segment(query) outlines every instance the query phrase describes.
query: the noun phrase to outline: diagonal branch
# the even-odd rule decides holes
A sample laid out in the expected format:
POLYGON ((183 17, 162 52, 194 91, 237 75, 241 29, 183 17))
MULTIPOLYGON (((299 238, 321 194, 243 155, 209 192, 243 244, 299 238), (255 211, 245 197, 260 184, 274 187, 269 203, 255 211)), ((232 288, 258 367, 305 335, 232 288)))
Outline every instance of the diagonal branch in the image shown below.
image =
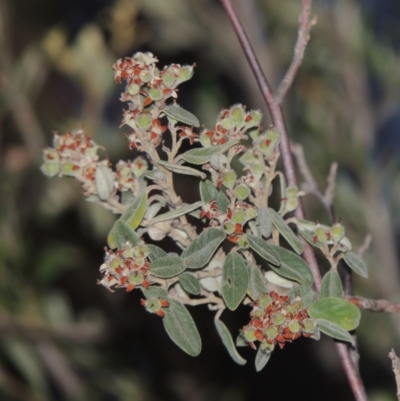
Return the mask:
MULTIPOLYGON (((255 77, 271 115, 273 123, 280 133, 281 137, 280 147, 286 178, 289 185, 293 185, 298 187, 297 178, 295 172, 293 159, 290 147, 290 143, 281 106, 274 94, 262 70, 253 48, 234 9, 230 0, 220 0, 230 20, 255 77)), ((367 397, 358 369, 353 361, 348 347, 342 343, 338 343, 337 348, 350 385, 357 401, 366 401, 367 397)), ((304 241, 304 257, 311 269, 313 274, 317 290, 319 290, 321 285, 321 276, 316 259, 315 255, 309 244, 304 241)), ((305 216, 302 204, 299 201, 299 206, 295 213, 296 217, 303 220, 305 216)))
POLYGON ((316 19, 310 20, 310 16, 312 0, 302 0, 302 10, 299 19, 299 24, 298 35, 294 51, 294 57, 286 73, 277 90, 276 99, 279 104, 282 103, 284 98, 292 83, 303 60, 305 49, 309 40, 311 27, 316 23, 316 19))

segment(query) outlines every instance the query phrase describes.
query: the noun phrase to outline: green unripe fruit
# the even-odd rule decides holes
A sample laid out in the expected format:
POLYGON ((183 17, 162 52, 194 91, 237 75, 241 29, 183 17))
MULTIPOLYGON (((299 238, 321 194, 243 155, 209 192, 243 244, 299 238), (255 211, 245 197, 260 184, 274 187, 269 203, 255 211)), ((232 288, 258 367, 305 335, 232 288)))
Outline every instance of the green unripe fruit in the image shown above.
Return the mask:
POLYGON ((139 245, 134 248, 133 251, 134 256, 137 257, 145 258, 149 255, 150 251, 148 247, 148 246, 144 245, 139 245))
POLYGON ((148 70, 145 70, 141 71, 141 72, 139 76, 141 80, 145 83, 149 82, 151 79, 151 74, 148 70))
POLYGON ((284 314, 279 312, 275 313, 274 313, 271 318, 272 322, 277 325, 282 325, 286 320, 286 318, 284 314))
POLYGON ((240 236, 239 237, 237 244, 238 245, 240 249, 247 249, 249 246, 247 238, 248 237, 244 234, 240 236))
POLYGON ((265 341, 260 344, 260 346, 261 350, 266 353, 270 353, 274 350, 275 344, 271 344, 265 341))
POLYGON ((302 322, 304 327, 303 331, 307 333, 311 333, 315 331, 317 327, 317 323, 312 319, 304 319, 302 322))
MULTIPOLYGON (((137 285, 141 284, 144 279, 145 278, 143 273, 139 271, 133 271, 128 277, 129 282, 135 285, 137 285)), ((156 310, 158 310, 157 308, 156 310)))
POLYGON ((230 110, 230 119, 233 125, 237 126, 243 122, 245 118, 245 113, 242 105, 234 105, 230 110))
POLYGON ((178 74, 178 80, 179 82, 183 82, 188 80, 192 77, 193 73, 193 66, 192 66, 186 65, 188 66, 182 66, 179 71, 178 74))
POLYGON ((116 258, 113 258, 109 264, 110 269, 114 271, 116 270, 114 269, 116 269, 122 265, 122 260, 118 258, 114 257, 116 258))
POLYGON ((236 182, 236 173, 232 170, 228 170, 230 171, 226 171, 221 174, 221 179, 224 186, 230 189, 232 189, 234 186, 236 182))
POLYGON ((295 186, 288 186, 286 190, 286 196, 288 199, 293 198, 297 198, 298 196, 298 188, 295 186))
POLYGON ((202 146, 206 148, 211 146, 211 140, 210 136, 206 135, 206 134, 204 131, 200 136, 200 142, 202 146))
POLYGON ((296 333, 300 331, 301 329, 300 323, 296 320, 293 320, 289 322, 288 326, 289 328, 292 333, 296 333))
POLYGON ((163 93, 161 89, 159 88, 151 88, 149 91, 149 96, 152 100, 157 101, 162 99, 163 95, 163 93))
POLYGON ((148 311, 152 313, 156 313, 157 311, 161 309, 161 305, 160 301, 156 298, 152 298, 147 301, 145 306, 148 311))
POLYGON ((170 88, 174 85, 175 81, 175 75, 172 69, 168 69, 167 71, 163 73, 162 78, 162 83, 163 83, 165 87, 170 88))
POLYGON ((65 161, 67 162, 62 163, 61 168, 61 173, 62 175, 73 176, 77 176, 81 171, 81 169, 76 169, 75 164, 70 161, 65 161))
POLYGON ((237 199, 242 201, 246 199, 250 194, 250 190, 247 185, 243 184, 239 184, 235 189, 235 195, 237 199))
POLYGON ((140 86, 136 84, 133 83, 133 84, 128 85, 127 88, 128 93, 132 96, 134 96, 138 94, 140 90, 140 86))
POLYGON ((150 114, 151 113, 140 113, 135 119, 136 122, 139 129, 142 130, 146 130, 150 128, 152 124, 152 118, 150 114))
POLYGON ((247 342, 253 342, 257 340, 256 335, 256 329, 251 327, 249 328, 245 328, 242 333, 242 334, 244 338, 247 342))
POLYGON ((230 221, 228 221, 224 223, 223 227, 223 231, 228 235, 233 234, 235 231, 236 226, 234 222, 230 221))
POLYGON ((271 304, 272 302, 272 298, 267 294, 262 294, 259 299, 258 301, 261 308, 265 308, 271 304))
POLYGON ((321 242, 322 244, 326 244, 328 240, 327 235, 327 233, 323 227, 319 226, 318 225, 314 232, 314 237, 316 238, 316 242, 321 242))
POLYGON ((296 210, 298 207, 299 203, 297 198, 289 198, 286 202, 285 206, 285 210, 288 212, 290 212, 296 210))
POLYGON ((235 224, 236 223, 243 225, 247 220, 245 212, 241 210, 235 210, 232 214, 232 220, 235 224))
POLYGON ((48 162, 43 164, 42 165, 40 168, 43 174, 47 176, 48 177, 52 177, 56 175, 60 172, 60 164, 56 162, 57 163, 52 162, 48 162))
POLYGON ((266 337, 270 339, 274 339, 278 333, 278 328, 275 326, 271 326, 267 328, 264 333, 265 333, 266 337))
POLYGON ((248 208, 245 211, 246 216, 247 220, 249 220, 254 219, 257 215, 257 208, 253 206, 248 208))
POLYGON ((247 114, 246 123, 246 127, 249 128, 255 127, 259 125, 261 122, 262 117, 262 113, 258 110, 252 110, 251 112, 247 114))
POLYGON ((344 226, 339 223, 336 223, 331 229, 330 231, 332 239, 336 242, 340 241, 344 236, 345 234, 345 230, 344 226))

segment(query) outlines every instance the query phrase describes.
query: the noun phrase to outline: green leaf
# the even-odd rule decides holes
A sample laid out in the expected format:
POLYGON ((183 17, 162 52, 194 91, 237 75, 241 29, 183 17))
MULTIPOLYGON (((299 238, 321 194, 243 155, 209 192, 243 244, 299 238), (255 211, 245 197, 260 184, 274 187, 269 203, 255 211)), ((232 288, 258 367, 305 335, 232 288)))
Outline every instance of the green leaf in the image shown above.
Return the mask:
POLYGON ((349 342, 355 347, 355 343, 353 338, 349 332, 344 329, 339 325, 328 320, 322 319, 316 319, 317 324, 320 331, 329 336, 339 340, 349 342))
POLYGON ((154 224, 166 221, 175 219, 187 214, 197 209, 202 206, 203 202, 199 201, 192 204, 185 204, 178 208, 165 213, 158 216, 154 218, 151 222, 151 224, 154 224))
POLYGON ((300 297, 302 301, 303 305, 304 308, 308 308, 308 307, 314 300, 317 294, 316 293, 310 286, 302 285, 298 285, 294 287, 289 291, 289 296, 292 302, 296 297, 300 297))
POLYGON ((314 280, 312 273, 309 267, 300 256, 297 255, 290 251, 278 246, 274 246, 275 251, 277 252, 280 258, 281 264, 279 267, 272 265, 269 266, 278 274, 284 277, 298 282, 302 284, 310 286, 313 284, 314 280))
POLYGON ((255 367, 257 372, 261 371, 265 366, 269 360, 272 353, 273 352, 269 352, 267 353, 262 351, 260 347, 259 346, 255 359, 255 367))
POLYGON ((281 216, 272 208, 268 208, 267 213, 273 224, 279 232, 287 241, 290 244, 297 254, 303 253, 303 245, 301 241, 295 234, 289 226, 281 216))
POLYGON ((330 297, 334 297, 341 298, 343 295, 343 287, 341 279, 337 271, 330 271, 325 274, 322 281, 320 293, 322 298, 330 297))
POLYGON ((229 201, 226 195, 215 187, 215 186, 209 179, 204 181, 200 182, 200 193, 203 204, 206 204, 215 199, 219 212, 225 213, 229 206, 229 201))
POLYGON ((191 274, 189 273, 184 273, 180 275, 179 282, 183 289, 189 293, 195 295, 199 295, 201 291, 201 286, 199 280, 191 274))
MULTIPOLYGON (((133 203, 126 210, 119 219, 120 220, 125 221, 134 231, 139 226, 143 218, 146 211, 147 205, 147 193, 143 193, 141 196, 137 197, 133 203)), ((113 249, 117 247, 114 226, 109 233, 107 240, 109 246, 113 249)))
POLYGON ((241 347, 248 346, 248 344, 244 338, 242 334, 239 334, 236 339, 236 343, 235 341, 236 347, 241 347))
POLYGON ((216 250, 225 238, 225 233, 219 229, 215 228, 207 228, 195 239, 191 243, 183 252, 181 256, 183 260, 186 267, 190 269, 196 269, 202 267, 208 263, 216 250))
POLYGON ((204 179, 206 178, 206 174, 198 170, 194 169, 190 167, 184 166, 177 164, 175 164, 160 160, 155 164, 161 166, 172 172, 180 174, 194 176, 202 178, 200 179, 204 179))
POLYGON ((309 307, 308 311, 311 318, 316 319, 323 319, 337 324, 347 331, 353 330, 359 325, 360 317, 360 310, 355 305, 348 301, 342 298, 326 297, 328 298, 323 298, 312 303, 309 307))
POLYGON ((197 117, 188 111, 176 105, 167 105, 164 109, 165 114, 170 117, 177 121, 184 123, 187 125, 195 127, 199 127, 200 123, 197 117))
POLYGON ((279 266, 281 264, 279 255, 276 251, 277 247, 251 234, 247 234, 247 238, 250 248, 252 249, 264 259, 273 264, 279 266))
POLYGON ((222 341, 228 352, 232 358, 237 364, 242 365, 246 364, 246 360, 240 356, 234 344, 231 334, 228 329, 223 322, 219 320, 215 320, 215 325, 218 333, 222 341))
POLYGON ((114 223, 113 230, 114 230, 115 242, 118 248, 122 248, 128 241, 132 246, 137 246, 140 242, 140 238, 136 233, 125 221, 119 219, 114 223))
POLYGON ((226 258, 223 266, 222 285, 221 291, 224 300, 227 306, 230 310, 235 310, 241 302, 245 296, 248 288, 249 275, 247 267, 242 258, 236 253, 229 253, 226 258))
POLYGON ((352 252, 346 252, 344 256, 344 260, 349 267, 356 273, 365 278, 368 278, 368 269, 366 265, 362 259, 356 253, 352 252))
POLYGON ((151 274, 157 277, 164 278, 169 278, 177 275, 184 271, 185 267, 182 260, 179 256, 166 256, 155 260, 151 265, 151 271, 150 269, 151 274))
POLYGON ((252 265, 248 265, 249 273, 249 278, 248 287, 247 291, 253 300, 258 299, 261 294, 267 292, 267 289, 263 274, 258 266, 251 264, 252 265))
POLYGON ((169 307, 164 309, 165 313, 163 320, 164 327, 167 333, 175 344, 188 354, 192 356, 196 356, 200 354, 201 348, 201 339, 195 324, 190 314, 184 305, 175 300, 169 299, 170 304, 169 307))
POLYGON ((164 250, 157 246, 152 244, 148 244, 147 247, 148 247, 150 251, 149 258, 151 262, 153 262, 158 259, 164 257, 168 255, 164 250))
POLYGON ((258 209, 257 217, 259 222, 259 229, 261 233, 265 238, 269 238, 271 236, 272 230, 272 222, 267 212, 267 208, 263 207, 258 209))
POLYGON ((181 155, 184 160, 192 164, 199 165, 205 164, 210 161, 212 155, 220 153, 224 153, 226 151, 231 147, 237 144, 240 140, 234 140, 226 143, 222 145, 211 146, 207 148, 200 148, 192 149, 186 152, 181 155))
POLYGON ((157 298, 169 299, 168 298, 169 294, 168 291, 160 287, 156 286, 152 286, 147 289, 142 288, 142 291, 146 299, 157 298))

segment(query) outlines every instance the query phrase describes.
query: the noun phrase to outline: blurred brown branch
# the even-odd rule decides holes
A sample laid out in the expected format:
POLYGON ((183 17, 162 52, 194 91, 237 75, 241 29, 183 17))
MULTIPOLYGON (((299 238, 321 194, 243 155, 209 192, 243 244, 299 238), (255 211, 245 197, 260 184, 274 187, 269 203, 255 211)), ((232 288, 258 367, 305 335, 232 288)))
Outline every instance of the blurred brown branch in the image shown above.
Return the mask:
POLYGON ((359 308, 372 312, 384 312, 391 313, 400 312, 400 303, 391 303, 388 301, 383 299, 377 300, 356 296, 350 296, 346 298, 346 299, 354 304, 359 308))

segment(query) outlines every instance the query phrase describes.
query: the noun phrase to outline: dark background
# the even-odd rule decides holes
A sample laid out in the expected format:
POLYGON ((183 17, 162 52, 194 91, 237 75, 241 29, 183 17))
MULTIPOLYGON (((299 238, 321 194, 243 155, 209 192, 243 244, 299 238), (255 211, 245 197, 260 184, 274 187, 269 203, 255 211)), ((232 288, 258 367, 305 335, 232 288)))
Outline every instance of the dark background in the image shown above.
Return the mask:
MULTIPOLYGON (((204 125, 212 127, 220 110, 238 102, 265 112, 265 127, 269 124, 268 113, 236 39, 218 1, 206 0, 0 0, 0 400, 132 401, 149 400, 227 401, 268 400, 353 400, 332 341, 324 337, 320 342, 302 339, 274 353, 266 368, 258 374, 253 367, 254 352, 247 348, 239 350, 248 361, 246 367, 237 366, 226 353, 213 326, 213 315, 204 307, 190 308, 203 339, 203 351, 197 359, 187 356, 169 340, 158 317, 146 313, 139 303, 140 292, 111 294, 96 284, 107 234, 116 216, 96 205, 84 202, 79 184, 69 179, 47 179, 39 172, 42 148, 51 145, 52 133, 84 128, 105 150, 112 162, 134 157, 125 144, 124 129, 119 129, 123 105, 118 101, 122 87, 114 83, 111 65, 119 58, 140 51, 151 51, 160 59, 159 67, 170 63, 197 64, 194 78, 180 87, 179 104, 196 114, 204 125)), ((370 279, 354 278, 356 294, 400 302, 398 247, 400 228, 399 200, 400 110, 400 6, 397 0, 333 1, 314 1, 313 13, 318 19, 297 78, 283 105, 292 141, 302 144, 312 173, 323 191, 331 162, 339 162, 335 202, 336 216, 341 217, 356 251, 369 232, 374 240, 365 256, 370 269, 370 279)), ((276 88, 292 58, 297 32, 300 1, 236 1, 237 8, 272 85, 276 88)), ((399 351, 400 319, 396 316, 363 313, 359 334, 361 372, 371 401, 396 400, 395 384, 388 353, 392 347, 399 351)), ((304 197, 308 219, 327 223, 326 213, 314 195, 304 197)), ((247 321, 249 310, 244 307, 235 313, 224 312, 223 319, 234 334, 247 321)))

